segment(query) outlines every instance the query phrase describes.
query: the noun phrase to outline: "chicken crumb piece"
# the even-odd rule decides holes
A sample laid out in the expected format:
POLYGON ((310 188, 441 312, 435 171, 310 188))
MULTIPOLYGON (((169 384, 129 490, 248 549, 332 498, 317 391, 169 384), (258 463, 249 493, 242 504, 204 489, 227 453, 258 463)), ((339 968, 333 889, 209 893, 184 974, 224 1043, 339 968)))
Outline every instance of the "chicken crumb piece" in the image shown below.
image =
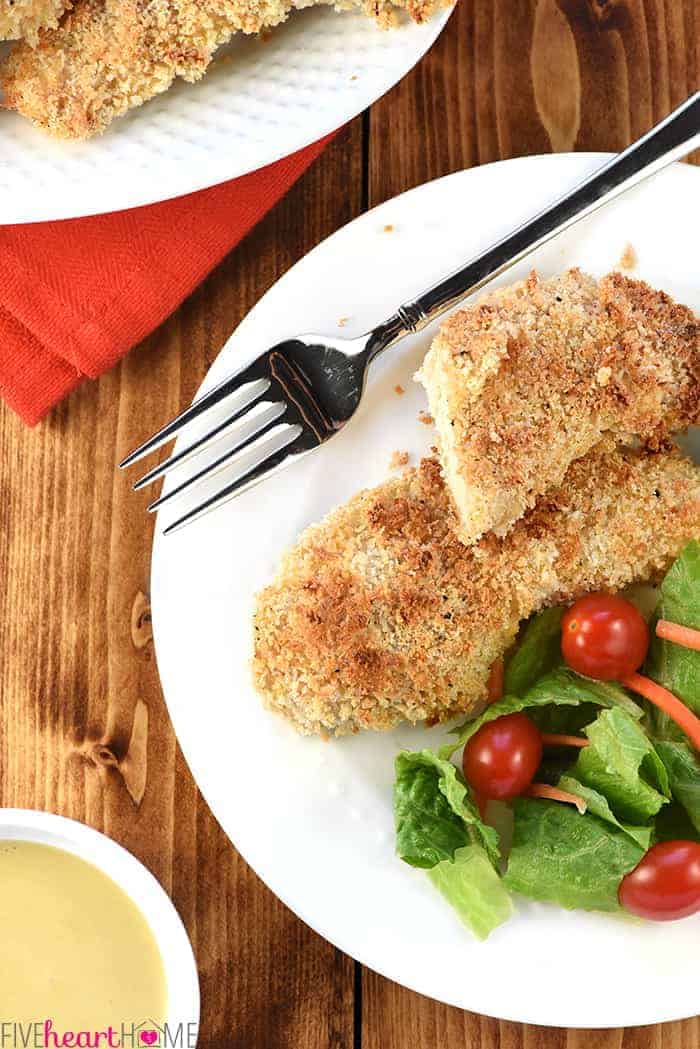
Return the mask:
POLYGON ((38 43, 40 30, 48 30, 55 27, 63 13, 72 6, 71 0, 5 0, 0 6, 0 41, 24 39, 33 47, 38 43))
POLYGON ((356 81, 358 80, 358 76, 356 75, 352 75, 350 78, 351 81, 356 81))
POLYGON ((383 227, 383 231, 387 233, 393 232, 395 228, 393 224, 387 224, 383 227))
POLYGON ((399 384, 397 384, 394 388, 394 392, 399 396, 404 395, 405 391, 404 387, 399 384))
POLYGON ((349 321, 349 317, 343 316, 345 317, 341 317, 338 321, 338 327, 345 327, 349 321))
POLYGON ((621 270, 628 271, 633 270, 637 264, 637 256, 633 246, 629 243, 627 243, 619 260, 618 266, 621 270))
POLYGON ((408 465, 410 458, 409 452, 395 450, 391 456, 389 466, 390 470, 394 470, 402 468, 408 465))
POLYGON ((342 734, 364 729, 389 729, 400 721, 447 720, 486 702, 490 667, 513 643, 521 621, 540 609, 594 590, 619 591, 633 582, 658 578, 688 540, 700 533, 700 470, 677 453, 619 450, 610 439, 571 464, 563 483, 548 492, 502 540, 490 535, 468 548, 459 541, 455 514, 437 462, 431 459, 392 475, 377 488, 362 492, 305 532, 283 560, 275 580, 256 598, 254 680, 268 707, 287 717, 300 732, 342 734))
POLYGON ((433 416, 429 413, 425 411, 421 410, 418 415, 419 421, 425 425, 433 425, 434 421, 433 416))
POLYGON ((467 545, 490 531, 502 537, 543 492, 561 483, 570 463, 595 445, 607 432, 622 444, 635 437, 656 442, 699 422, 698 365, 700 358, 700 327, 691 309, 673 301, 668 295, 616 270, 598 280, 575 269, 543 281, 533 273, 523 282, 491 292, 449 316, 441 327, 416 377, 428 394, 427 408, 435 417, 442 467, 459 516, 460 539, 467 545))

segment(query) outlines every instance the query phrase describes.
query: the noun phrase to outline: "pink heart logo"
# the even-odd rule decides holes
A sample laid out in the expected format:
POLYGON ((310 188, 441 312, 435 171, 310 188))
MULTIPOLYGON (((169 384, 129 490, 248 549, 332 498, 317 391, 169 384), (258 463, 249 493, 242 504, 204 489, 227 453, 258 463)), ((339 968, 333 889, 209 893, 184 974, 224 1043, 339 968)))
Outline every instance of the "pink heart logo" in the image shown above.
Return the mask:
POLYGON ((148 1046, 154 1046, 158 1039, 158 1034, 156 1030, 146 1030, 140 1032, 140 1038, 141 1042, 148 1046))

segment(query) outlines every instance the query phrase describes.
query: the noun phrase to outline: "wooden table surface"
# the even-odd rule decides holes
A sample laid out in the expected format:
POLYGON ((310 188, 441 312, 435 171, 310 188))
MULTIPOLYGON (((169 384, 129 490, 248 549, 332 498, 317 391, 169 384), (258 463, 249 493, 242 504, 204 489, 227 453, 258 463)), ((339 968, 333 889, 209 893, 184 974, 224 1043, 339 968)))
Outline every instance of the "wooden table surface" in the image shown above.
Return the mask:
POLYGON ((697 0, 461 0, 444 34, 418 68, 367 113, 348 126, 283 201, 162 328, 98 383, 87 383, 32 431, 4 408, 0 413, 0 741, 1 804, 51 810, 83 820, 116 838, 145 862, 172 895, 192 938, 199 964, 203 999, 201 1049, 584 1049, 699 1049, 700 1019, 641 1029, 587 1033, 527 1027, 465 1013, 418 996, 359 966, 304 926, 267 890, 230 845, 201 798, 179 750, 162 700, 150 637, 147 601, 151 539, 146 494, 132 495, 127 477, 114 471, 120 457, 162 421, 187 404, 227 336, 271 284, 314 245, 365 209, 423 181, 455 170, 517 155, 555 150, 618 150, 696 89, 700 80, 700 6, 697 0))

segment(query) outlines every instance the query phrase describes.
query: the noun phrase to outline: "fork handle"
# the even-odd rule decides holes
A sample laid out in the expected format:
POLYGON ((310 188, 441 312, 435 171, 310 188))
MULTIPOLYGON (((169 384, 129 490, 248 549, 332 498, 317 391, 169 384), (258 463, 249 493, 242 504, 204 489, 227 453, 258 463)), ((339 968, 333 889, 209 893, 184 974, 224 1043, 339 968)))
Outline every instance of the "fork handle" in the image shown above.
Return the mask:
POLYGON ((700 91, 698 91, 635 143, 609 160, 573 189, 414 300, 400 306, 394 315, 373 331, 368 348, 370 359, 409 334, 417 332, 469 295, 560 233, 673 161, 681 158, 700 144, 700 91))

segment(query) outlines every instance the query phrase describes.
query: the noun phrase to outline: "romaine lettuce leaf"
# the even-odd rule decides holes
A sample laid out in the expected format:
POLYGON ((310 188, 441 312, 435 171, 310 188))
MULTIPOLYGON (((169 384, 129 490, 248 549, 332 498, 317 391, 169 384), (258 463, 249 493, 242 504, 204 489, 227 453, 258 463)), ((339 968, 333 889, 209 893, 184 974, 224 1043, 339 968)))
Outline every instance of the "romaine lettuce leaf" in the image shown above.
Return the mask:
POLYGON ((598 792, 569 775, 563 775, 557 785, 560 789, 581 797, 586 804, 586 811, 627 832, 638 845, 646 851, 650 847, 653 828, 649 826, 637 826, 620 822, 613 813, 606 798, 598 792))
POLYGON ((469 796, 468 788, 455 766, 448 761, 442 760, 429 749, 418 752, 401 751, 395 761, 394 806, 397 854, 410 865, 430 869, 443 860, 452 860, 456 849, 475 843, 483 845, 491 861, 496 862, 499 856, 497 832, 481 820, 477 808, 469 796))
POLYGON ((686 810, 675 801, 662 808, 656 818, 654 828, 654 841, 688 840, 700 843, 700 833, 691 821, 686 810))
MULTIPOLYGON (((675 722, 655 706, 647 703, 647 722, 656 750, 667 771, 673 798, 683 806, 696 831, 700 833, 700 760, 688 743, 687 736, 675 722)), ((685 548, 667 574, 660 588, 660 598, 652 625, 652 632, 657 620, 661 618, 700 630, 700 542, 692 541, 685 548)), ((698 714, 700 714, 700 653, 657 637, 653 631, 651 645, 644 672, 672 692, 698 714)))
POLYGON ((504 675, 504 694, 521 695, 541 677, 562 661, 561 650, 561 622, 564 610, 562 606, 546 609, 532 617, 524 627, 516 648, 506 663, 504 675))
POLYGON ((626 831, 592 814, 580 815, 573 806, 550 801, 517 797, 514 803, 515 822, 513 844, 504 881, 507 888, 533 899, 554 902, 567 909, 580 908, 588 910, 614 911, 619 909, 617 894, 620 880, 638 864, 645 851, 626 831))
MULTIPOLYGON (((660 599, 652 629, 659 618, 700 630, 700 542, 692 541, 685 548, 667 574, 660 588, 660 599)), ((696 714, 700 714, 700 653, 657 637, 654 633, 645 669, 645 673, 670 691, 689 706, 696 714)), ((652 735, 682 739, 684 734, 663 713, 654 708, 651 713, 652 735)))
POLYGON ((667 771, 672 795, 679 804, 685 809, 690 820, 698 833, 700 833, 700 759, 686 742, 663 740, 655 740, 655 748, 667 771))
POLYGON ((533 778, 533 782, 549 785, 554 787, 558 786, 561 777, 568 774, 578 758, 578 750, 570 746, 563 746, 554 748, 547 747, 544 751, 542 759, 533 778))
POLYGON ((597 715, 599 708, 592 703, 584 702, 574 706, 564 706, 551 704, 544 707, 534 707, 528 713, 542 733, 580 735, 587 724, 591 723, 597 715))
POLYGON ((603 710, 594 722, 584 729, 591 745, 581 750, 576 763, 571 770, 571 776, 605 796, 618 819, 635 824, 644 824, 670 799, 670 788, 666 769, 648 737, 638 723, 620 708, 603 710))
POLYGON ((619 708, 636 720, 642 719, 643 713, 641 708, 625 691, 621 686, 614 682, 597 681, 580 675, 566 667, 561 667, 550 672, 529 689, 525 696, 529 706, 545 706, 549 704, 571 704, 588 703, 600 707, 612 709, 619 708))
POLYGON ((531 708, 540 708, 552 705, 577 706, 584 703, 611 708, 619 707, 635 718, 642 718, 642 710, 621 687, 611 682, 600 682, 579 676, 574 671, 562 667, 551 671, 525 692, 523 696, 508 695, 487 707, 480 716, 457 727, 454 731, 457 736, 455 741, 443 746, 439 752, 441 758, 447 759, 486 723, 505 715, 531 708))
POLYGON ((480 939, 484 939, 499 925, 506 921, 512 913, 512 904, 509 894, 489 860, 483 848, 477 845, 470 845, 456 850, 453 861, 443 860, 431 869, 428 874, 433 883, 455 910, 464 924, 480 939))

